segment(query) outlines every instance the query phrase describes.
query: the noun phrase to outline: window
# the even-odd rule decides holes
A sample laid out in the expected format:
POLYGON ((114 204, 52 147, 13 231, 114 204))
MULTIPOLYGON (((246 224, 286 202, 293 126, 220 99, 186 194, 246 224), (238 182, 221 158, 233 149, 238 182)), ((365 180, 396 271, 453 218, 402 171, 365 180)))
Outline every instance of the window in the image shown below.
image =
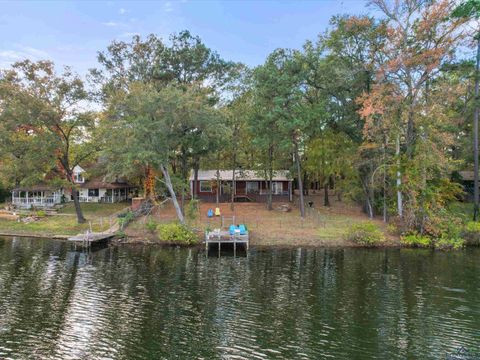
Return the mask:
POLYGON ((277 195, 282 194, 283 190, 283 183, 281 182, 274 182, 276 181, 272 182, 272 193, 277 195))
POLYGON ((259 192, 259 183, 256 181, 249 181, 246 183, 246 187, 247 193, 254 194, 260 193, 259 192))
POLYGON ((200 192, 212 192, 212 186, 210 181, 200 181, 200 192))
POLYGON ((98 197, 99 195, 99 189, 88 189, 88 196, 91 197, 98 197))
POLYGON ((83 183, 84 181, 84 179, 81 173, 74 173, 74 182, 79 183, 83 183))

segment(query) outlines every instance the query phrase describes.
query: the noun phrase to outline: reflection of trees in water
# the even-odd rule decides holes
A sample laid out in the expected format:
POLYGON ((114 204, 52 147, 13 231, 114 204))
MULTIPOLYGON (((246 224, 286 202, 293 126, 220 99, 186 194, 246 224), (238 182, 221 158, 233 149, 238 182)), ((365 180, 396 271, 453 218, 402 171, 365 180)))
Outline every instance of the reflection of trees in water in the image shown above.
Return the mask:
POLYGON ((34 354, 39 357, 70 357, 95 359, 104 356, 120 358, 185 358, 192 354, 208 358, 231 356, 278 358, 365 357, 401 358, 435 354, 463 345, 472 347, 479 339, 475 316, 480 310, 476 299, 480 293, 474 281, 480 273, 478 250, 450 253, 408 250, 382 249, 376 250, 354 249, 251 250, 248 257, 206 257, 202 251, 191 249, 132 246, 111 247, 89 253, 71 251, 66 243, 24 239, 15 241, 0 241, 0 341, 10 348, 0 347, 0 356, 34 354))

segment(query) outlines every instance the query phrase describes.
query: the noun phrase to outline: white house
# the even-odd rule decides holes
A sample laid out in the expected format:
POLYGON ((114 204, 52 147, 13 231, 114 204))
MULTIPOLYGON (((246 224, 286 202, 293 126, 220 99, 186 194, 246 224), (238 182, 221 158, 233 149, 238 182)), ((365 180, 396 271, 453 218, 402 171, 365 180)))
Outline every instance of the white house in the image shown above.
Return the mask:
MULTIPOLYGON (((87 180, 85 177, 85 170, 79 166, 76 166, 73 171, 73 177, 78 189, 79 197, 80 202, 101 202, 110 203, 126 201, 131 198, 136 187, 118 179, 114 182, 106 182, 101 179, 95 179, 87 180)), ((46 184, 38 184, 38 185, 27 187, 18 187, 12 191, 12 205, 23 208, 40 207, 52 207, 58 204, 65 202, 73 201, 71 189, 65 188, 56 188, 46 184)))

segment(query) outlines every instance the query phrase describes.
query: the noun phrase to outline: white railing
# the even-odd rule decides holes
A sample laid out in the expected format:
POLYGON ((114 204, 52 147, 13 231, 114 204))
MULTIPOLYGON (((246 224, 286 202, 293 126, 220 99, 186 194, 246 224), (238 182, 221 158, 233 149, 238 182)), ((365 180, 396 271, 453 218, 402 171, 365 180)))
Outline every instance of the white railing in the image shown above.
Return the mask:
POLYGON ((60 198, 56 197, 31 197, 27 198, 19 197, 13 197, 12 199, 12 203, 19 206, 26 207, 36 206, 40 207, 45 206, 52 206, 58 203, 60 203, 60 198))

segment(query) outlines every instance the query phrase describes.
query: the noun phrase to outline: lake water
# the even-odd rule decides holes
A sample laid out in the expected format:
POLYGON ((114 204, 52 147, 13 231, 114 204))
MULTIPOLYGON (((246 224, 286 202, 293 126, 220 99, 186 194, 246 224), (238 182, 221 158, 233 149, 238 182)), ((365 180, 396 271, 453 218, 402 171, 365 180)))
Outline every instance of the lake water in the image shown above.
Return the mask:
POLYGON ((434 252, 423 250, 308 249, 280 250, 250 250, 248 257, 234 257, 228 254, 206 257, 203 250, 133 246, 113 246, 87 254, 73 250, 70 245, 59 241, 31 239, 0 239, 0 359, 328 359, 441 359, 463 346, 470 352, 478 352, 480 340, 480 248, 454 252, 434 252))

